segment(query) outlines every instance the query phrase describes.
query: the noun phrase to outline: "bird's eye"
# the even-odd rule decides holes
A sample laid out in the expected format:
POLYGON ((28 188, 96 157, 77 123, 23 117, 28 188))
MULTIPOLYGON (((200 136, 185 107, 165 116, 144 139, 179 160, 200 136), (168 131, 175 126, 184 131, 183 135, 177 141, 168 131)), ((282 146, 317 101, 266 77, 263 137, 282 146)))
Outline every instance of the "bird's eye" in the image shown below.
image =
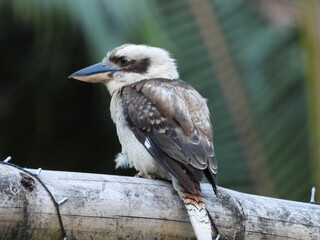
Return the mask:
POLYGON ((128 62, 128 59, 125 57, 121 57, 120 60, 121 64, 124 64, 128 62))

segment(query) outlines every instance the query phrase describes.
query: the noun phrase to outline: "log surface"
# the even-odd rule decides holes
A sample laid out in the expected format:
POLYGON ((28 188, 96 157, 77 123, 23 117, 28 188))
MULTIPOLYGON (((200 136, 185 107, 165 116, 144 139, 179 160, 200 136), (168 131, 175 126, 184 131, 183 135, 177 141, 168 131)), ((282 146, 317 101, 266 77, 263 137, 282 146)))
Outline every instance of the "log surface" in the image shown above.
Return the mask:
MULTIPOLYGON (((51 192, 57 202, 67 196, 68 200, 59 207, 64 227, 68 240, 75 239, 94 240, 111 239, 161 239, 165 240, 182 239, 195 239, 194 234, 185 207, 170 183, 166 181, 107 175, 69 172, 49 171, 42 171, 39 176, 51 192)), ((209 184, 202 184, 205 203, 221 235, 221 239, 294 239, 313 240, 320 239, 320 206, 311 204, 277 199, 241 193, 220 187, 218 189, 218 197, 215 196, 209 184)), ((23 239, 45 240, 50 239, 61 239, 61 231, 56 210, 53 202, 44 187, 33 177, 11 166, 0 164, 0 240, 23 239)))

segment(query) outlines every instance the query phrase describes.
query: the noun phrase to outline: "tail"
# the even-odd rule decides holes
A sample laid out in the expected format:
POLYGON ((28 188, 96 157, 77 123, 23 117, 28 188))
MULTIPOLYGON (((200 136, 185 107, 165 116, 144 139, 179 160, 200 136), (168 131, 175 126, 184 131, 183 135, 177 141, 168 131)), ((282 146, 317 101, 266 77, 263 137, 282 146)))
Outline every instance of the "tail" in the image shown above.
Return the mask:
POLYGON ((177 180, 173 180, 173 185, 176 190, 183 201, 185 205, 193 228, 196 236, 197 240, 212 240, 212 229, 210 220, 202 198, 202 193, 199 181, 194 181, 195 191, 193 193, 187 190, 186 188, 179 184, 177 180))

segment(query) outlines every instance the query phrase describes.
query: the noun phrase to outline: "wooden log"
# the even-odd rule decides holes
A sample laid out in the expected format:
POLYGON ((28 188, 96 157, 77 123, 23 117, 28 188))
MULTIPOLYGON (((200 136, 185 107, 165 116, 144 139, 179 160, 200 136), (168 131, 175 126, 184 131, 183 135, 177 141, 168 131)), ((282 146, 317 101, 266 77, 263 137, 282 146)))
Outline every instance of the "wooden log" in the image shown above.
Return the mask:
MULTIPOLYGON (((195 239, 184 205, 169 182, 160 180, 154 180, 129 177, 82 173, 51 171, 42 171, 39 177, 52 194, 57 202, 67 196, 69 200, 59 207, 64 228, 68 239, 90 239, 94 240, 107 239, 195 239)), ((215 196, 209 184, 202 184, 204 195, 205 203, 221 235, 221 239, 315 239, 320 239, 320 206, 312 204, 277 199, 241 193, 220 187, 218 189, 218 197, 215 196)), ((35 177, 11 166, 0 164, 0 240, 25 239, 43 240, 52 239, 63 239, 56 208, 48 193, 35 177)), ((37 170, 29 170, 33 173, 37 170)))

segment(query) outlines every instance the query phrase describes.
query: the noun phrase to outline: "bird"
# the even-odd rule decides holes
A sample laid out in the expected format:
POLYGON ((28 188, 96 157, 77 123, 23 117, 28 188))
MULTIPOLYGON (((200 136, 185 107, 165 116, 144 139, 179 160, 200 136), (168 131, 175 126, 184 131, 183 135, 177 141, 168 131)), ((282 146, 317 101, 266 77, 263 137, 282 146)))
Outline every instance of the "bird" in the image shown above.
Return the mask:
POLYGON ((213 138, 213 133, 207 101, 190 85, 179 78, 176 61, 167 50, 160 48, 142 44, 135 44, 127 43, 108 51, 102 61, 98 63, 75 72, 68 77, 90 83, 103 83, 111 95, 110 110, 112 119, 116 126, 117 133, 122 150, 116 157, 116 167, 134 167, 139 173, 135 176, 151 178, 158 176, 171 179, 174 188, 178 193, 185 205, 194 231, 198 240, 211 240, 214 233, 212 220, 204 204, 200 182, 205 176, 211 184, 213 189, 217 195, 216 175, 218 170, 217 161, 214 153, 213 138))

